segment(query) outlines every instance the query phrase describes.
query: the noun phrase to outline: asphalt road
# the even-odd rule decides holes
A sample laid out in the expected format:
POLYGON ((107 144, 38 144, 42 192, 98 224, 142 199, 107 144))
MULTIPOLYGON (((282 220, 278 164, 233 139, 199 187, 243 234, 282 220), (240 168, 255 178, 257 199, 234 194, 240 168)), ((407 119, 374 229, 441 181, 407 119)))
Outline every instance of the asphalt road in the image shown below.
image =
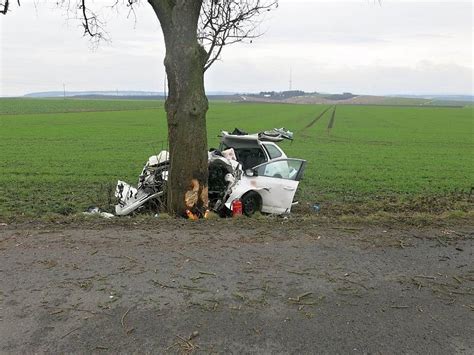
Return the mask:
POLYGON ((0 226, 0 353, 115 352, 290 353, 474 354, 474 286, 473 243, 474 229, 470 224, 418 229, 406 226, 320 226, 310 222, 302 224, 276 220, 271 223, 237 223, 224 221, 197 223, 174 221, 143 228, 136 225, 99 227, 38 225, 0 226))

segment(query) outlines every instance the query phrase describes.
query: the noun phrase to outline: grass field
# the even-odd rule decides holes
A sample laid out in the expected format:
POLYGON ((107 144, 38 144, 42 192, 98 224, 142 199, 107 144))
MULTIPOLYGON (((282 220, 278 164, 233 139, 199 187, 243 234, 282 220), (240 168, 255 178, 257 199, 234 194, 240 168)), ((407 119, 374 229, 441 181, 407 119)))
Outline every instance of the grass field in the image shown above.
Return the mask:
POLYGON ((118 111, 148 109, 154 109, 163 107, 163 103, 155 100, 109 100, 87 99, 43 99, 4 98, 0 100, 0 115, 9 114, 26 114, 49 113, 85 112, 92 111, 109 111, 113 110, 118 111))
MULTIPOLYGON (((307 170, 300 189, 301 209, 308 203, 322 202, 325 213, 347 213, 359 211, 356 206, 364 206, 360 211, 389 210, 418 210, 438 212, 455 209, 467 210, 472 208, 467 196, 474 183, 473 108, 456 108, 348 106, 338 106, 333 118, 331 107, 317 122, 311 123, 329 106, 313 105, 239 104, 211 102, 208 117, 209 147, 217 147, 219 130, 232 130, 235 126, 250 132, 283 126, 295 132, 295 141, 281 144, 287 155, 308 160, 307 170)), ((111 193, 118 178, 134 184, 147 158, 166 146, 166 124, 162 101, 1 99, 0 104, 0 217, 36 216, 51 212, 66 214, 81 211, 93 204, 108 208, 113 199, 111 193)))

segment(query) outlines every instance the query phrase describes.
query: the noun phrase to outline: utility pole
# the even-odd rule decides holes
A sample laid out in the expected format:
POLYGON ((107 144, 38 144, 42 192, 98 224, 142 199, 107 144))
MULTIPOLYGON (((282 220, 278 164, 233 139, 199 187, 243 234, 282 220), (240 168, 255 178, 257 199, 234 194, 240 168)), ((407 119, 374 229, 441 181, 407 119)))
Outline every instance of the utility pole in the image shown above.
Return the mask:
POLYGON ((66 98, 66 87, 64 82, 63 84, 63 95, 64 101, 66 98))
POLYGON ((289 91, 292 91, 292 69, 290 66, 290 72, 289 87, 289 91))

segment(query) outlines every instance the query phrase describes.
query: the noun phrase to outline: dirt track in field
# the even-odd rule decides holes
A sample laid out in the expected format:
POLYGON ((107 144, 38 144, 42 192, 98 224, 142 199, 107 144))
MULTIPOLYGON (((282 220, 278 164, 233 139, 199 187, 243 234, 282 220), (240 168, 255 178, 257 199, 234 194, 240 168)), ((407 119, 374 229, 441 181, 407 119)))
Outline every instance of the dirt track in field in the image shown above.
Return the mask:
POLYGON ((223 221, 190 223, 183 221, 172 221, 146 227, 109 225, 104 227, 33 225, 0 227, 0 352, 141 352, 296 353, 393 353, 472 354, 474 350, 474 286, 473 243, 474 229, 472 225, 456 225, 418 229, 406 226, 357 227, 352 228, 277 220, 272 223, 243 222, 241 226, 223 221))
POLYGON ((332 107, 329 107, 324 110, 314 119, 301 130, 300 133, 305 131, 306 130, 311 127, 324 116, 324 114, 332 107))
POLYGON ((327 129, 329 133, 332 128, 333 128, 335 120, 336 110, 336 106, 334 106, 332 111, 330 120, 329 120, 327 128, 327 129))

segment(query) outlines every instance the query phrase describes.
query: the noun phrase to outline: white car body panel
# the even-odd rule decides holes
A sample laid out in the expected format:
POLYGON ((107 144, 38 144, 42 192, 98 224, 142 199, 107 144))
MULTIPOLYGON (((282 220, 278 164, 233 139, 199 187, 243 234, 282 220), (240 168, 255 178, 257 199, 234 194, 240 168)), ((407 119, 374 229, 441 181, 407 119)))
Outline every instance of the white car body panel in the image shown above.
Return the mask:
POLYGON ((262 206, 261 211, 265 213, 278 214, 290 213, 294 196, 299 183, 298 181, 285 180, 277 178, 263 177, 251 177, 243 176, 242 179, 237 182, 232 189, 232 192, 225 204, 228 209, 231 209, 231 205, 233 200, 242 198, 243 195, 251 191, 258 192, 262 199, 262 206))
POLYGON ((299 183, 298 181, 287 180, 276 178, 259 176, 254 178, 257 180, 257 187, 262 198, 262 212, 278 214, 290 213, 294 196, 299 183))
POLYGON ((233 200, 242 198, 243 195, 250 191, 255 191, 261 196, 262 200, 261 211, 267 213, 282 214, 291 212, 294 197, 299 184, 298 178, 301 170, 304 166, 303 161, 296 159, 285 159, 274 160, 260 165, 251 170, 255 173, 259 172, 257 176, 250 176, 244 175, 232 188, 232 192, 225 204, 229 210, 233 200), (292 164, 300 165, 298 170, 292 167, 292 164))

